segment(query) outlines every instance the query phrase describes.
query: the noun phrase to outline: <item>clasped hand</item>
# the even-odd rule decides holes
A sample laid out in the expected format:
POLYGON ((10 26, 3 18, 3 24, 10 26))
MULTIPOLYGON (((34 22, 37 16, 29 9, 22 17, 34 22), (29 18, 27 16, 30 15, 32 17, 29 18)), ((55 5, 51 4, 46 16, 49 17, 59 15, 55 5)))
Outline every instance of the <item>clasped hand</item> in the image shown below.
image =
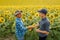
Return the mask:
POLYGON ((28 26, 28 29, 32 29, 36 27, 33 26, 28 26))

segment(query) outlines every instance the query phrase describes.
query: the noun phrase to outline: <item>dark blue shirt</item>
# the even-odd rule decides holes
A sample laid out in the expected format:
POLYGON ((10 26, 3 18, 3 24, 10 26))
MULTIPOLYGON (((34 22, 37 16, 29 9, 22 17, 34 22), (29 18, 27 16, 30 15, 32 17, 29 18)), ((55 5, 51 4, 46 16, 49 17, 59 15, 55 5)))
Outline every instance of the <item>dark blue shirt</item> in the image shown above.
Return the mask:
MULTIPOLYGON (((43 18, 39 23, 40 29, 39 27, 40 30, 49 32, 50 29, 49 28, 50 23, 48 19, 47 18, 43 18)), ((39 36, 43 37, 47 36, 47 34, 39 33, 39 36)))

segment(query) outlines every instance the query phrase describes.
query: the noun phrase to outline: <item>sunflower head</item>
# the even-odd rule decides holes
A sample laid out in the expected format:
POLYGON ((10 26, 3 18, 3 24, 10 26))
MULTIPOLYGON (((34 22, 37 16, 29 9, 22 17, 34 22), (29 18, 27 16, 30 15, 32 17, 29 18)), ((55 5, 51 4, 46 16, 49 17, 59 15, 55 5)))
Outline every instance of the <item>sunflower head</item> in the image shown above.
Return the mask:
POLYGON ((39 13, 36 13, 35 16, 38 17, 39 15, 39 13))
POLYGON ((4 23, 5 21, 6 20, 2 17, 0 17, 0 23, 4 23))
POLYGON ((28 19, 31 20, 32 20, 32 16, 29 16, 28 19))
POLYGON ((50 24, 53 24, 54 22, 54 20, 50 20, 50 24))
POLYGON ((54 14, 55 18, 58 17, 58 14, 54 14))

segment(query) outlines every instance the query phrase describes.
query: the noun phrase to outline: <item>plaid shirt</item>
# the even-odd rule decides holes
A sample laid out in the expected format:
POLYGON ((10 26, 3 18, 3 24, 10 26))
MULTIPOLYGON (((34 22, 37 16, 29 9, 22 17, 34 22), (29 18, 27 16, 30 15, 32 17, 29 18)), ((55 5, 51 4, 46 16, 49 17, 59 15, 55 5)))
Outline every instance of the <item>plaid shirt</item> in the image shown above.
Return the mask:
POLYGON ((25 31, 26 33, 27 28, 25 28, 23 23, 21 19, 22 18, 16 18, 16 36, 19 37, 24 37, 25 31))

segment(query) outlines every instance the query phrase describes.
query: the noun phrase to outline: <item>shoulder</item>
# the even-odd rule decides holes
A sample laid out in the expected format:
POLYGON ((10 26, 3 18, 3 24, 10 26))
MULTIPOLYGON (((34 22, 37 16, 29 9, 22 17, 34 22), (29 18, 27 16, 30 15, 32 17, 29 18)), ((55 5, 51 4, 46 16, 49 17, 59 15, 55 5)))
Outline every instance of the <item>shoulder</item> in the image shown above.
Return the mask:
POLYGON ((49 19, 46 19, 45 22, 45 24, 50 24, 50 23, 49 19))
POLYGON ((16 19, 16 23, 22 22, 20 20, 16 19))

